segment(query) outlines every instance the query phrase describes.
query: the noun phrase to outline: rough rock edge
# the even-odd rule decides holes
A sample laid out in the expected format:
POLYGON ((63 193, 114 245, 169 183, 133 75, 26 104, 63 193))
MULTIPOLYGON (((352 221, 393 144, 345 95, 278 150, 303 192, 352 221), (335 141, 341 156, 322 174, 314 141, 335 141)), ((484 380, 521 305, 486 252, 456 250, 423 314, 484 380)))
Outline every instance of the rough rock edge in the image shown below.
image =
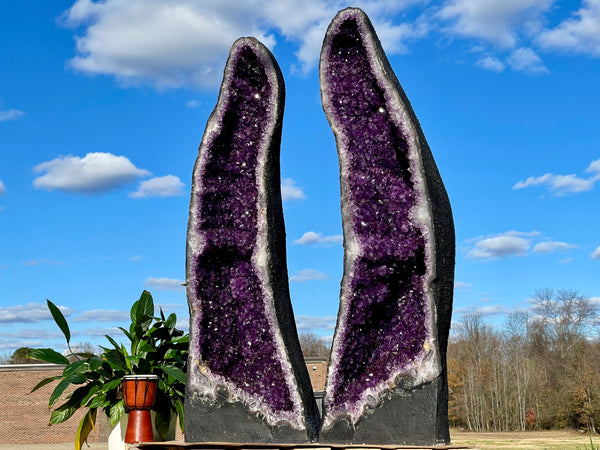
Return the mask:
MULTIPOLYGON (((389 115, 402 124, 408 136, 409 151, 419 156, 423 190, 420 194, 427 200, 430 226, 434 230, 427 238, 429 250, 428 270, 432 270, 427 298, 432 299, 434 308, 429 318, 432 338, 437 340, 437 370, 415 377, 415 382, 408 390, 399 386, 380 392, 375 411, 388 409, 394 398, 410 396, 414 389, 434 390, 436 394, 430 406, 436 409, 435 430, 435 440, 426 437, 424 442, 409 436, 403 443, 442 443, 449 442, 447 427, 447 380, 445 358, 452 306, 454 259, 454 228, 449 201, 437 168, 416 116, 387 59, 372 25, 364 12, 356 8, 348 8, 339 12, 330 25, 326 34, 321 55, 321 71, 326 70, 326 57, 333 35, 344 21, 351 18, 356 20, 376 76, 380 82, 386 96, 395 98, 399 105, 399 110, 389 115)), ((374 406, 364 403, 360 415, 346 414, 328 418, 327 406, 325 402, 322 436, 327 441, 327 431, 336 426, 336 422, 342 421, 347 430, 338 437, 349 444, 361 421, 374 413, 374 406)), ((339 149, 345 146, 343 134, 339 132, 334 119, 328 112, 327 86, 321 74, 322 101, 327 117, 334 132, 339 149)), ((345 224, 344 231, 346 252, 344 266, 345 274, 349 273, 350 265, 357 251, 357 244, 351 240, 346 241, 351 234, 345 224)), ((334 337, 341 333, 347 311, 341 303, 334 337)), ((336 337, 328 371, 328 383, 339 362, 336 358, 336 337)), ((383 443, 387 438, 374 435, 372 442, 383 443)), ((344 171, 342 155, 340 157, 340 171, 344 171)), ((400 401, 398 407, 406 406, 405 402, 400 401)), ((411 165, 415 162, 411 153, 411 165)), ((391 443, 401 443, 392 439, 391 443)))
MULTIPOLYGON (((206 244, 202 237, 195 233, 201 212, 197 203, 198 195, 202 190, 202 180, 208 158, 204 149, 211 147, 222 129, 222 121, 229 99, 229 89, 237 57, 243 48, 249 47, 263 64, 272 87, 271 111, 267 111, 271 125, 262 137, 256 171, 259 197, 257 201, 258 217, 258 237, 252 259, 252 267, 262 267, 257 274, 266 291, 265 308, 267 318, 275 332, 276 347, 292 400, 296 417, 279 418, 271 411, 265 410, 264 403, 255 398, 222 377, 211 373, 201 363, 201 359, 194 346, 190 344, 190 361, 188 366, 193 375, 188 377, 186 397, 186 406, 190 409, 200 408, 212 411, 226 403, 241 403, 248 414, 260 417, 272 433, 265 438, 265 442, 286 440, 302 442, 316 440, 316 432, 319 422, 319 416, 298 340, 289 293, 285 247, 285 234, 280 186, 279 153, 285 92, 282 74, 276 61, 268 49, 256 39, 247 37, 238 39, 231 49, 216 107, 208 120, 195 165, 188 228, 186 270, 188 300, 191 318, 200 318, 202 313, 195 295, 196 291, 193 260, 202 252, 206 244), (282 427, 306 432, 306 441, 297 432, 294 438, 281 433, 282 427)), ((200 332, 190 319, 190 333, 192 338, 200 332)), ((232 441, 240 441, 240 436, 231 432, 232 441)), ((194 428, 190 416, 186 413, 186 422, 190 420, 190 428, 194 428)), ((227 432, 219 437, 227 440, 227 432)), ((231 422, 226 427, 234 427, 231 422)))

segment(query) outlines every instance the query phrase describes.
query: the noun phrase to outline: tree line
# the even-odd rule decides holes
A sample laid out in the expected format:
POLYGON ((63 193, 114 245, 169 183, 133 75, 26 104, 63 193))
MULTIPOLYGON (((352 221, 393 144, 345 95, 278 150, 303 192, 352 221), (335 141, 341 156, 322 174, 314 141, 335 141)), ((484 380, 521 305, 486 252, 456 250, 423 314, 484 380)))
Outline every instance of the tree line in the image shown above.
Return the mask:
POLYGON ((451 425, 475 431, 498 431, 561 428, 578 428, 595 433, 600 423, 600 352, 598 306, 593 300, 573 290, 555 290, 546 289, 536 292, 532 300, 532 308, 525 312, 517 312, 510 315, 503 326, 496 328, 486 323, 479 314, 465 314, 453 330, 448 350, 449 411, 451 425))
MULTIPOLYGON (((574 428, 597 432, 600 425, 600 339, 599 304, 575 290, 556 290, 545 289, 534 293, 532 307, 525 312, 513 312, 501 327, 495 327, 485 322, 482 316, 477 314, 465 314, 453 326, 448 352, 449 417, 451 426, 477 431, 499 431, 562 428, 574 428)), ((313 333, 301 333, 299 337, 304 356, 328 358, 329 354, 329 342, 313 333)), ((35 362, 25 358, 27 348, 21 348, 1 362, 14 364, 35 362)), ((80 344, 88 348, 91 344, 80 344)))

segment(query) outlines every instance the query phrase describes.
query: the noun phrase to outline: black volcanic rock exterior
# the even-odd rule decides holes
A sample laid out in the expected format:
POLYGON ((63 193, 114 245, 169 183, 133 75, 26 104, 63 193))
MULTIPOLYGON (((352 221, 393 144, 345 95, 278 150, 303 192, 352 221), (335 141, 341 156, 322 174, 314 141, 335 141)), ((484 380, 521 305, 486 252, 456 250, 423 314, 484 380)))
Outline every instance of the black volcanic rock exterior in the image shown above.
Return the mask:
POLYGON ((279 154, 284 102, 284 84, 278 65, 269 51, 254 38, 242 38, 234 43, 226 67, 218 102, 207 124, 194 170, 187 243, 187 292, 190 311, 190 353, 185 410, 185 437, 187 442, 207 442, 212 441, 265 443, 282 442, 302 443, 316 440, 319 417, 310 382, 300 349, 289 295, 280 186, 279 154))
POLYGON ((345 256, 338 317, 328 372, 320 441, 361 444, 430 445, 449 442, 447 411, 446 350, 451 314, 454 268, 454 228, 450 204, 430 150, 409 102, 395 76, 367 16, 359 9, 350 8, 339 12, 330 25, 325 38, 321 55, 320 74, 323 106, 336 138, 340 163, 345 256))

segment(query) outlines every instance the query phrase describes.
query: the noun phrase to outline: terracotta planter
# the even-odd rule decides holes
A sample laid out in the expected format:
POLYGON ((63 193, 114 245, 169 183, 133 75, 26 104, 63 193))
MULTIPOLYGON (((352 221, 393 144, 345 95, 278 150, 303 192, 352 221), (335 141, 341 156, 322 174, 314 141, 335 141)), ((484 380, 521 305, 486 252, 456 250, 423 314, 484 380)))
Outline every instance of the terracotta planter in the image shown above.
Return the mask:
POLYGON ((150 410, 154 404, 158 380, 158 376, 154 375, 131 375, 123 377, 123 395, 125 411, 129 413, 128 423, 125 438, 125 443, 153 442, 152 422, 151 421, 150 410))

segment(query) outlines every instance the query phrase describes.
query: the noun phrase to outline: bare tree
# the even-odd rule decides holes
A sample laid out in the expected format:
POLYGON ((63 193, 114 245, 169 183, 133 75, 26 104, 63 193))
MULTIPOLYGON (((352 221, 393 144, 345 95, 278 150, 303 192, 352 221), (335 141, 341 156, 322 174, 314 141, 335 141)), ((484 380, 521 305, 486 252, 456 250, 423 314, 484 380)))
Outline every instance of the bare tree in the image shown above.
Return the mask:
POLYGON ((535 293, 533 299, 533 311, 538 315, 535 319, 543 324, 554 342, 561 358, 564 359, 567 353, 583 339, 588 335, 594 320, 598 314, 598 306, 589 299, 577 291, 564 289, 556 291, 552 289, 542 289, 535 293))
POLYGON ((328 357, 329 355, 330 349, 324 338, 320 337, 313 333, 309 332, 299 333, 299 339, 302 352, 305 357, 328 357))

